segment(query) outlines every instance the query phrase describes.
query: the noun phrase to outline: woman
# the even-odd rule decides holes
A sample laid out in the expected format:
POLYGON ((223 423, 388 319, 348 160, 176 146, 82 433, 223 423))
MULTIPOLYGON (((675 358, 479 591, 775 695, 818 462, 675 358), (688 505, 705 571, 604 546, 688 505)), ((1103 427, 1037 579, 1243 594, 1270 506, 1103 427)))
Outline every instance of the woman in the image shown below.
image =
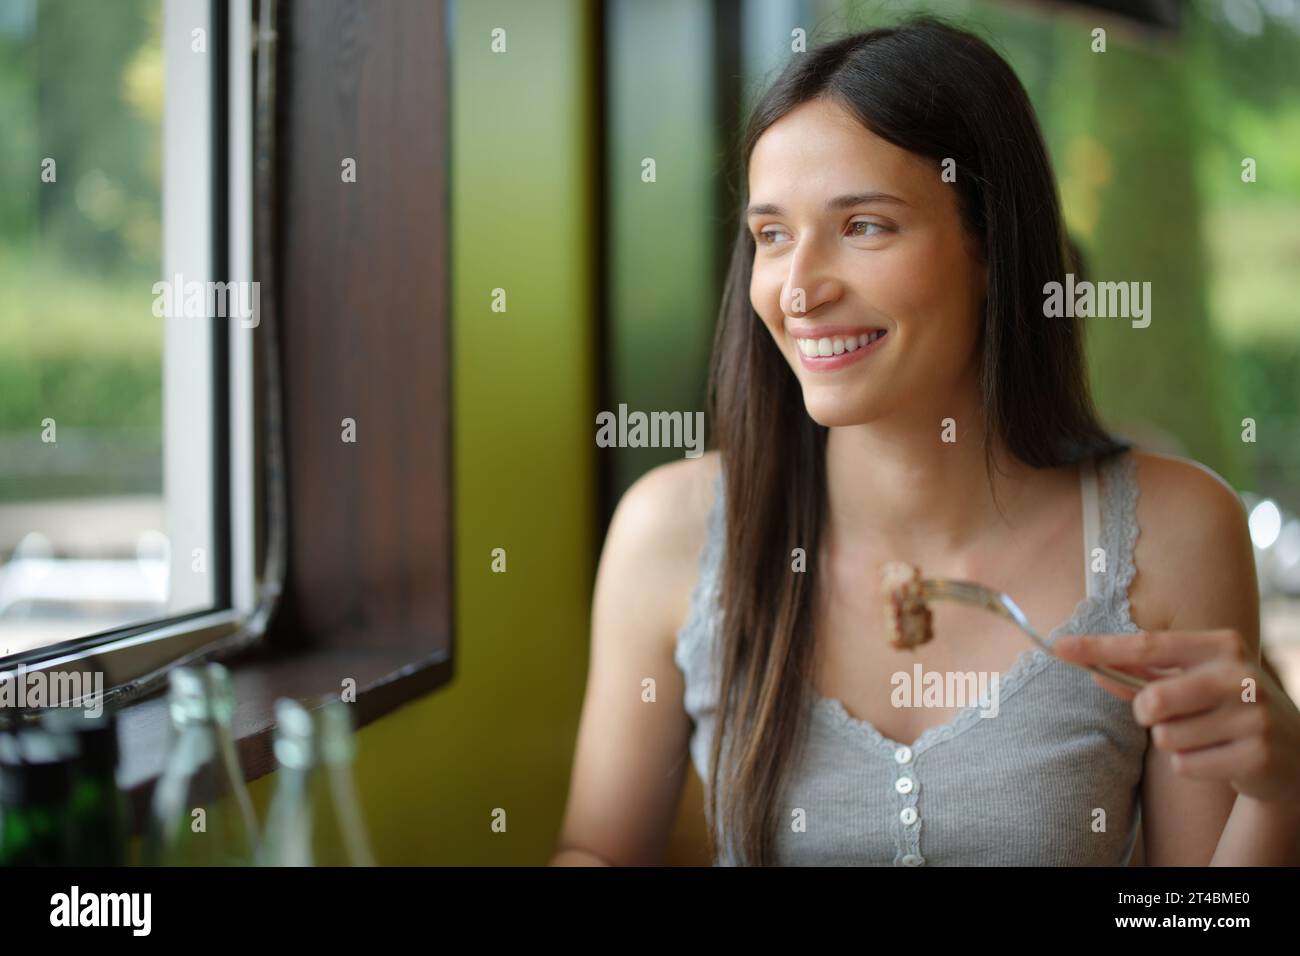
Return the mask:
POLYGON ((1196 463, 1129 450, 1099 426, 1086 386, 1080 320, 1044 316, 1044 287, 1070 270, 1051 164, 1028 98, 1010 68, 980 39, 928 19, 848 37, 796 58, 753 110, 744 145, 748 192, 722 304, 711 372, 710 412, 719 451, 652 470, 626 493, 611 524, 596 583, 589 679, 558 863, 659 863, 674 820, 688 752, 705 784, 710 833, 717 863, 1117 865, 1127 863, 1141 826, 1148 865, 1300 863, 1300 714, 1258 663, 1258 603, 1252 549, 1238 498, 1222 480, 1196 463), (1034 623, 1052 626, 1053 657, 989 613, 954 605, 934 606, 935 639, 903 654, 884 640, 878 570, 891 559, 1010 592, 1034 623), (991 677, 997 700, 899 694, 924 674, 991 677), (1139 695, 1062 660, 1111 665, 1152 679, 1139 695))

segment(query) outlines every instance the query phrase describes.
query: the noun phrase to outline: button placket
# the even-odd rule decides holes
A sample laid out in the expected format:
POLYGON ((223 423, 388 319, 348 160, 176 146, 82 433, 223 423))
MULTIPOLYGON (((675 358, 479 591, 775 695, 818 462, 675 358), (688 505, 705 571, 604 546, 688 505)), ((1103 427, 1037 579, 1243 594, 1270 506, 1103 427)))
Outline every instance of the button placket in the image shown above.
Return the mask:
POLYGON ((899 829, 895 865, 912 867, 924 865, 925 860, 920 852, 919 843, 921 821, 918 803, 921 786, 913 763, 915 756, 914 751, 909 746, 901 745, 894 750, 894 759, 899 772, 894 781, 894 790, 900 798, 897 822, 899 829))

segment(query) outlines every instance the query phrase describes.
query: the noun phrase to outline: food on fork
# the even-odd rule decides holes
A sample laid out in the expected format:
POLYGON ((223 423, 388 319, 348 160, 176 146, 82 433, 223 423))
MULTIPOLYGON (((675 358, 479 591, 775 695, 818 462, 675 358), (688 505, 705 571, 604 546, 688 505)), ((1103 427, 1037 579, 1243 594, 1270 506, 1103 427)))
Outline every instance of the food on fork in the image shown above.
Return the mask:
POLYGON ((892 647, 902 650, 914 648, 931 640, 933 636, 932 615, 925 602, 920 572, 917 567, 900 561, 890 561, 881 567, 881 583, 887 636, 892 647))

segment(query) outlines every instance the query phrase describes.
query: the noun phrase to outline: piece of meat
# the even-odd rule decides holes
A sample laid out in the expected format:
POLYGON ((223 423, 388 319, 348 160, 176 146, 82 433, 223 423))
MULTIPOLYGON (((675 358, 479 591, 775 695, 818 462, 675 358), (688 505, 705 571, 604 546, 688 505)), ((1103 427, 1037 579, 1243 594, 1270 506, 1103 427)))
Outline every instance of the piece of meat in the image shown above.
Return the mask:
POLYGON ((929 641, 933 638, 932 614, 925 603, 919 568, 904 562, 890 561, 881 567, 881 582, 886 634, 892 648, 903 650, 910 649, 929 641))

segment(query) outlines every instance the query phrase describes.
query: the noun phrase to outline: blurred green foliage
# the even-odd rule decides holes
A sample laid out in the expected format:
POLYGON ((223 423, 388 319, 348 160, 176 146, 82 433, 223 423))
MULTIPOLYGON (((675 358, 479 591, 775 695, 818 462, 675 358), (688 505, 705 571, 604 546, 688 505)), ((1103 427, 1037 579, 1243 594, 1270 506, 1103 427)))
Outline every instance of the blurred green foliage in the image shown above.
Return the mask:
POLYGON ((5 0, 0 15, 0 121, 6 134, 0 138, 0 180, 6 184, 0 200, 0 244, 30 245, 66 264, 69 271, 114 277, 158 274, 160 232, 162 71, 160 40, 161 4, 156 0, 5 0), (40 174, 46 157, 57 162, 57 181, 42 182, 40 174))
POLYGON ((5 0, 0 6, 0 192, 0 448, 0 500, 110 490, 157 491, 161 488, 162 323, 152 315, 152 284, 160 275, 162 60, 160 43, 161 4, 154 0, 5 0), (57 421, 64 461, 83 474, 35 475, 21 458, 38 448, 43 419, 57 421), (105 440, 124 452, 111 465, 93 449, 105 440))
POLYGON ((1095 397, 1109 425, 1124 435, 1206 463, 1241 489, 1271 496, 1300 513, 1300 76, 1300 5, 1212 0, 1187 0, 1178 32, 1152 31, 1084 6, 1062 2, 1032 5, 993 0, 812 0, 805 4, 819 38, 884 24, 918 13, 934 13, 984 37, 1012 63, 1035 104, 1055 165, 1068 227, 1085 254, 1090 279, 1152 282, 1152 324, 1141 330, 1117 320, 1088 319, 1090 369, 1095 397), (1092 30, 1106 28, 1106 52, 1094 52, 1092 30), (1255 420, 1256 442, 1242 441, 1242 420, 1255 420), (1243 182, 1243 159, 1255 160, 1256 181, 1243 182))

